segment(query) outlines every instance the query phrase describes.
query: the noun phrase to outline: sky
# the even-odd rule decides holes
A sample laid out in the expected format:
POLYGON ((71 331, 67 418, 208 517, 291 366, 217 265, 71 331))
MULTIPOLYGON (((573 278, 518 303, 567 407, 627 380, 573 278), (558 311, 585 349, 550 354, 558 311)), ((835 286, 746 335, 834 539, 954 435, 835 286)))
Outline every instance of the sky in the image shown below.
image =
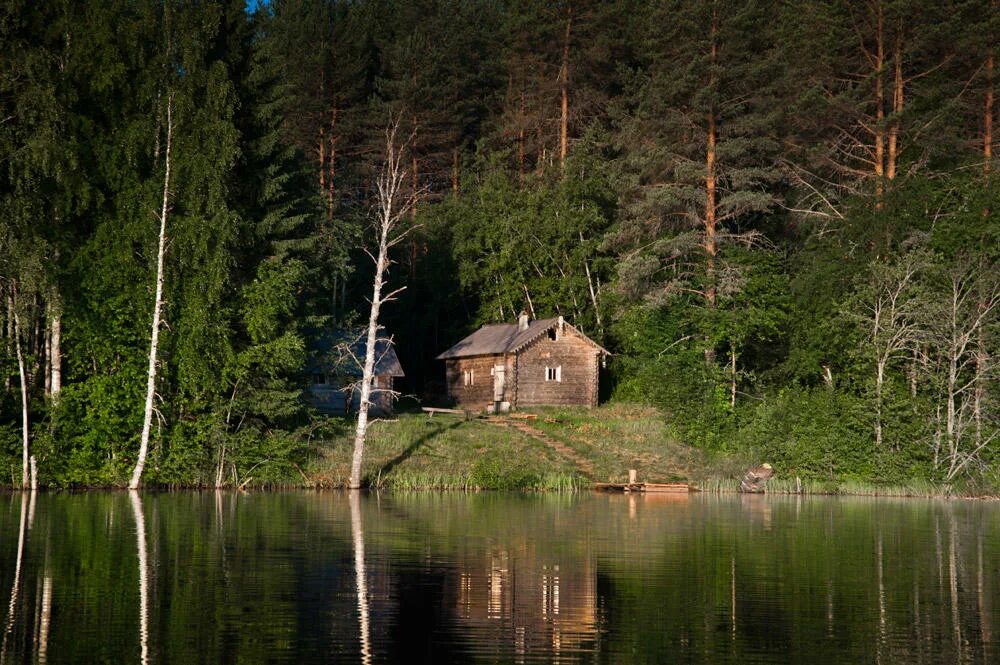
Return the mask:
POLYGON ((258 7, 262 6, 266 6, 270 0, 246 0, 246 10, 248 14, 253 13, 258 7))

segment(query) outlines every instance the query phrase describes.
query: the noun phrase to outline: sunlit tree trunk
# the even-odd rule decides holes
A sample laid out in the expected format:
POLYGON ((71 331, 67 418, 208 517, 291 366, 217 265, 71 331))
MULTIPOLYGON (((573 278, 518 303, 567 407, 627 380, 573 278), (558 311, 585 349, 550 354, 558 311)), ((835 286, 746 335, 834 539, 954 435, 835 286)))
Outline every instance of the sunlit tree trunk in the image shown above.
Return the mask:
POLYGON ((899 146, 899 139, 900 117, 904 107, 904 83, 902 61, 902 26, 901 21, 896 34, 893 54, 894 72, 893 97, 893 117, 888 127, 888 149, 886 169, 886 178, 889 182, 895 179, 897 172, 897 165, 899 146))
POLYGON ((560 170, 564 171, 567 152, 568 134, 568 107, 570 52, 572 21, 572 6, 568 4, 564 37, 560 75, 561 99, 560 134, 560 170))
MULTIPOLYGON (((707 285, 705 290, 706 298, 710 307, 714 307, 716 302, 715 267, 715 262, 718 251, 716 232, 717 219, 716 210, 717 199, 716 186, 716 122, 714 108, 707 114, 706 171, 706 198, 704 220, 704 236, 703 245, 707 259, 706 273, 707 279, 707 285)), ((711 59, 713 68, 717 54, 717 47, 715 43, 716 26, 713 22, 712 31, 711 59)))
MULTIPOLYGON (((704 295, 709 308, 714 308, 716 304, 716 258, 718 251, 718 243, 716 235, 717 220, 716 163, 716 145, 717 141, 715 109, 711 107, 707 114, 707 131, 705 161, 706 170, 705 181, 705 198, 703 247, 706 255, 706 284, 704 290, 704 295)), ((717 38, 717 19, 716 10, 713 4, 710 32, 710 65, 709 87, 713 89, 716 85, 714 73, 718 55, 717 38)), ((706 344, 704 351, 706 363, 713 364, 715 359, 715 350, 706 344)))
MULTIPOLYGON (((991 168, 993 123, 994 113, 994 83, 995 49, 991 46, 988 51, 985 66, 986 88, 984 110, 984 134, 983 143, 984 171, 988 174, 991 168)), ((991 15, 995 13, 998 5, 997 0, 992 0, 990 7, 991 15)))
POLYGON ((875 125, 873 129, 874 133, 875 153, 874 163, 875 183, 876 209, 882 209, 883 205, 885 166, 885 147, 886 142, 885 129, 885 102, 884 79, 885 55, 884 26, 884 12, 880 1, 876 3, 876 53, 873 65, 875 77, 875 125))
POLYGON ((61 390, 62 378, 61 367, 62 363, 61 346, 62 320, 62 305, 57 290, 53 288, 50 295, 51 317, 50 323, 51 327, 50 352, 50 393, 53 400, 57 400, 61 390))
POLYGON ((44 395, 47 397, 51 397, 51 354, 52 350, 51 319, 51 303, 46 301, 44 321, 44 329, 42 337, 42 351, 43 361, 41 365, 42 378, 44 395))
POLYGON ((29 412, 27 374, 23 350, 21 341, 22 333, 21 317, 19 313, 18 290, 16 281, 11 286, 11 292, 9 298, 9 302, 14 324, 14 343, 18 365, 21 399, 22 431, 22 476, 21 487, 26 491, 29 487, 29 412))
POLYGON ((144 418, 137 461, 128 487, 133 490, 138 488, 146 461, 154 406, 158 345, 163 295, 164 273, 164 264, 166 248, 166 232, 169 209, 169 194, 171 167, 172 124, 172 97, 168 94, 166 107, 167 117, 165 155, 165 166, 158 246, 157 272, 147 376, 147 383, 144 418))

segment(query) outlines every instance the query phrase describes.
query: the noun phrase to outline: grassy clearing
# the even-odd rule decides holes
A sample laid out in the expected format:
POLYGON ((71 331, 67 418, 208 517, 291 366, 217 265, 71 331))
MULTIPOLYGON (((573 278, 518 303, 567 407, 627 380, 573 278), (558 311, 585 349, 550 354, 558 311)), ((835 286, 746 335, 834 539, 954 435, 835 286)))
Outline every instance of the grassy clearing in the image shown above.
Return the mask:
MULTIPOLYGON (((559 458, 540 442, 517 432, 495 426, 481 420, 466 421, 462 416, 440 415, 430 418, 422 414, 403 414, 392 420, 377 420, 369 427, 363 470, 366 484, 385 489, 455 489, 468 490, 491 489, 570 490, 586 486, 585 480, 577 474, 571 462, 559 458)), ((346 487, 353 447, 353 429, 342 426, 341 431, 321 443, 319 457, 305 472, 315 487, 346 487)))
MULTIPOLYGON (((528 434, 479 419, 465 420, 463 416, 439 414, 431 418, 421 413, 405 413, 392 420, 376 420, 370 425, 363 470, 366 484, 385 490, 516 490, 573 491, 590 487, 590 481, 580 474, 573 462, 528 434)), ((629 469, 636 469, 640 480, 652 482, 691 481, 704 492, 735 493, 745 470, 762 461, 736 456, 708 456, 676 440, 662 415, 653 408, 616 403, 591 410, 580 408, 541 408, 530 411, 538 417, 525 423, 554 441, 561 442, 590 463, 598 482, 625 482, 629 469)), ((850 479, 821 480, 802 479, 800 489, 794 476, 783 476, 779 468, 767 488, 769 494, 790 493, 900 497, 996 497, 996 488, 938 484, 919 479, 891 486, 850 479)), ((302 472, 308 485, 325 488, 346 487, 353 444, 353 420, 330 419, 319 441, 317 458, 302 472)))
POLYGON ((702 478, 707 471, 704 458, 698 451, 675 440, 661 414, 653 408, 626 404, 612 404, 589 410, 581 408, 543 408, 531 410, 539 417, 529 423, 551 437, 560 441, 591 461, 595 471, 595 479, 604 482, 626 482, 629 469, 636 469, 641 480, 653 482, 666 482, 702 478))

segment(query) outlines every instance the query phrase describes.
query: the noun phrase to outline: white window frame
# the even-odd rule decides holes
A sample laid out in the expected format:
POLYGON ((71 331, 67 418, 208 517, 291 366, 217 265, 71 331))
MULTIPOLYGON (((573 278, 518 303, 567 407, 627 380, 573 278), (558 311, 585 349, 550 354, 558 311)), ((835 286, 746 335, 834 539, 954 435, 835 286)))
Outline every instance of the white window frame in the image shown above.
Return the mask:
POLYGON ((469 370, 464 370, 463 374, 464 386, 474 386, 474 369, 467 369, 469 370))
POLYGON ((548 382, 550 381, 561 382, 561 365, 554 367, 545 367, 545 381, 548 382))

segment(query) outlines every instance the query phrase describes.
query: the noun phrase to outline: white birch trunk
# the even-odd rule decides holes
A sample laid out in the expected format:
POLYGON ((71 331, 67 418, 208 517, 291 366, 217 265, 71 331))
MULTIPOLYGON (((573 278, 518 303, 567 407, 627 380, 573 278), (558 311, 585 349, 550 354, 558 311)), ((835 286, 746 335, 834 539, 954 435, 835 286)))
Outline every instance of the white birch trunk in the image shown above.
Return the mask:
POLYGON ((52 289, 52 294, 50 298, 51 314, 50 327, 50 393, 53 400, 57 400, 61 389, 61 317, 62 311, 61 302, 56 289, 52 289))
POLYGON ((43 360, 42 364, 43 388, 44 394, 47 398, 51 396, 51 354, 52 350, 51 315, 52 310, 50 302, 46 301, 46 307, 43 338, 43 360))
POLYGON ((16 353, 18 364, 21 398, 22 426, 22 480, 21 484, 22 490, 27 490, 29 486, 29 421, 27 380, 24 356, 21 343, 21 321, 17 310, 16 285, 13 290, 10 302, 14 321, 14 333, 16 353))
POLYGON ((361 485, 361 467, 367 431, 372 382, 374 377, 375 357, 375 349, 379 327, 378 320, 381 304, 381 295, 387 250, 385 238, 383 234, 376 266, 367 337, 358 415, 354 444, 349 489, 359 489, 361 485))
MULTIPOLYGON (((590 270, 588 261, 585 258, 583 262, 587 279, 589 293, 595 315, 595 319, 598 329, 603 329, 600 312, 598 304, 597 293, 594 286, 594 281, 590 270)), ((579 232, 579 238, 582 245, 584 241, 583 231, 579 232)))
POLYGON ((171 163, 172 117, 172 99, 168 94, 167 107, 167 130, 165 152, 165 167, 158 247, 157 274, 148 367, 144 419, 137 461, 128 488, 133 490, 138 489, 147 457, 155 393, 158 341, 162 303, 164 275, 164 262, 166 247, 166 229, 169 207, 169 191, 171 163))

